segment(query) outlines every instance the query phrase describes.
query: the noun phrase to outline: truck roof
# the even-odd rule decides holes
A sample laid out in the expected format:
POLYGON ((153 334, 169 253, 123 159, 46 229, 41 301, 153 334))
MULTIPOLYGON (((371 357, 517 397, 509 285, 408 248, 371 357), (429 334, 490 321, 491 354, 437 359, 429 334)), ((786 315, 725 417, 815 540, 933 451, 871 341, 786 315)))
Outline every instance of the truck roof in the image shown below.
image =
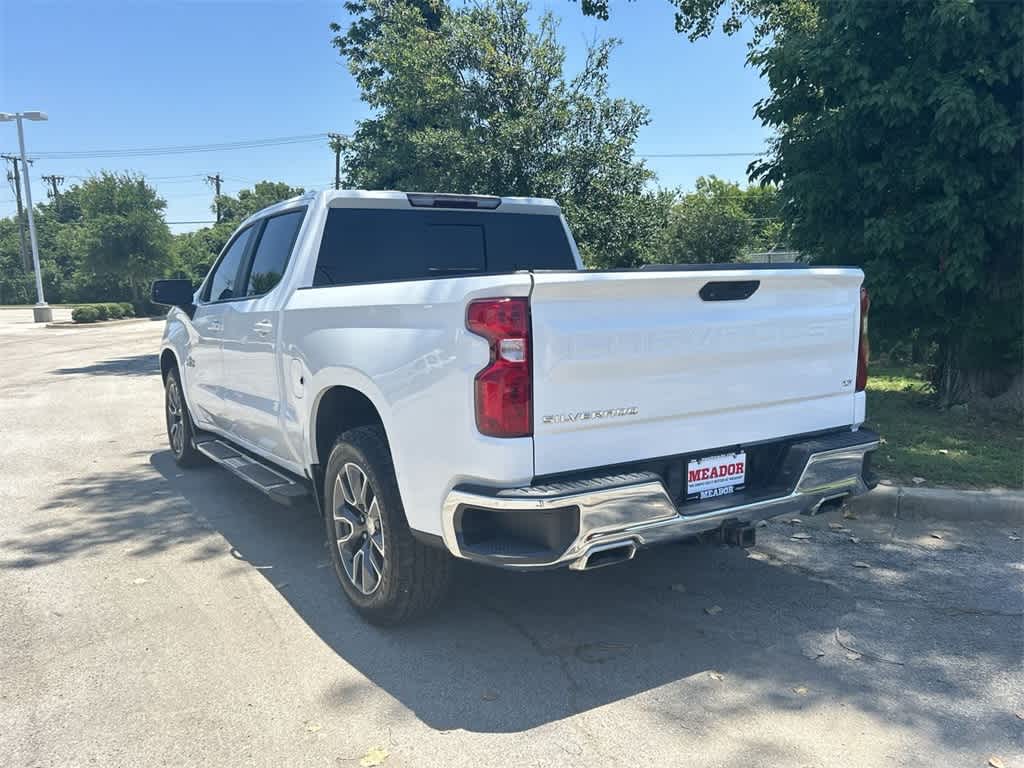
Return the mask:
POLYGON ((311 203, 318 199, 326 207, 406 208, 423 207, 429 208, 493 210, 501 212, 561 215, 560 207, 553 199, 536 197, 469 195, 448 193, 410 192, 387 190, 343 190, 310 191, 304 194, 269 206, 248 217, 243 224, 258 218, 294 207, 298 204, 311 203))

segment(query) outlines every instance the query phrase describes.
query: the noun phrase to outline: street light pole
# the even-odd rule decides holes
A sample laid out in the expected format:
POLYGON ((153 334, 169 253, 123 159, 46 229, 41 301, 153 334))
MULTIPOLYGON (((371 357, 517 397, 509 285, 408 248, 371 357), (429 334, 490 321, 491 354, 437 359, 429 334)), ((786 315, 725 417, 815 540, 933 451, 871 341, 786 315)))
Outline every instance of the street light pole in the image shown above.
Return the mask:
POLYGON ((22 164, 25 197, 26 201, 37 296, 37 302, 33 309, 34 322, 48 322, 53 320, 52 310, 47 304, 45 300, 42 282, 37 237, 34 221, 33 206, 28 164, 26 155, 22 120, 45 121, 48 116, 44 113, 36 111, 21 113, 0 113, 0 121, 9 121, 13 118, 17 125, 20 153, 22 164))

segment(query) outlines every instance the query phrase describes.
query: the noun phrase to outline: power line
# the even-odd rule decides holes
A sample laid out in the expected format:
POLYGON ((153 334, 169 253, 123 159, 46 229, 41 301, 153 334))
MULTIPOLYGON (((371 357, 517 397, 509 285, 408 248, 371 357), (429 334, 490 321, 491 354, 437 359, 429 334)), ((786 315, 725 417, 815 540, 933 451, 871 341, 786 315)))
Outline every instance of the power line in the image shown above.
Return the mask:
POLYGON ((308 134, 205 144, 129 148, 119 148, 84 150, 47 151, 34 153, 39 159, 89 159, 135 157, 227 151, 231 150, 248 149, 323 141, 327 134, 323 133, 308 134))
POLYGON ((729 152, 707 153, 638 153, 637 156, 643 158, 659 159, 682 158, 717 158, 740 157, 753 157, 765 155, 763 150, 758 152, 729 152))

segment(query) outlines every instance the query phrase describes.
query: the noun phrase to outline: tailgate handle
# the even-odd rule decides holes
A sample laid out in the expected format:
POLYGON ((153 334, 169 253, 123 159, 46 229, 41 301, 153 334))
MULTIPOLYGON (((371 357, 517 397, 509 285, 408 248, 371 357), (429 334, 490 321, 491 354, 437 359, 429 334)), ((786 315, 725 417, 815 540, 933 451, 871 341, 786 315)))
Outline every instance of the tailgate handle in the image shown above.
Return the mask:
POLYGON ((705 301, 723 301, 744 300, 754 294, 760 285, 760 281, 751 280, 749 281, 714 281, 706 283, 699 291, 700 298, 705 301))

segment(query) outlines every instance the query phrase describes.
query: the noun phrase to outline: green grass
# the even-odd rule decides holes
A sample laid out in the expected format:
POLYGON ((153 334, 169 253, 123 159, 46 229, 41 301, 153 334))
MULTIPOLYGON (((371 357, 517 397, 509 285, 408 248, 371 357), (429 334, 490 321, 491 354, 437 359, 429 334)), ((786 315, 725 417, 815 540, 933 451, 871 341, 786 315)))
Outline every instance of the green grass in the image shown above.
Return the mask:
POLYGON ((1020 421, 972 412, 941 411, 937 408, 934 390, 925 378, 922 367, 883 368, 876 365, 871 367, 867 396, 868 426, 878 431, 884 442, 876 453, 873 465, 880 477, 902 483, 911 483, 914 477, 925 478, 926 485, 985 489, 995 487, 1024 488, 1024 430, 1020 421))

